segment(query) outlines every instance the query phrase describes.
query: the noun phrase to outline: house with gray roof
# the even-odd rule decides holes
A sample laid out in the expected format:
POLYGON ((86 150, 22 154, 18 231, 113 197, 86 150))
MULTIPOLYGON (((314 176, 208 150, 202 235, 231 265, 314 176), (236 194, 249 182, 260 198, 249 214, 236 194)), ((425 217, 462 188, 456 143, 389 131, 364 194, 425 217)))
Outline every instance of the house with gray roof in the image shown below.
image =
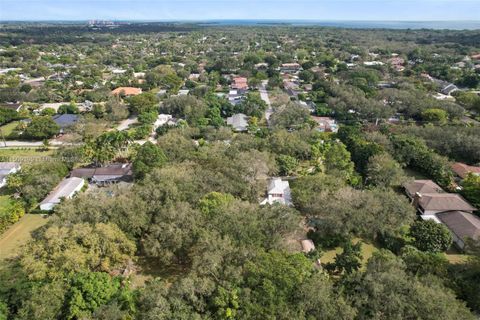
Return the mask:
POLYGON ((102 186, 120 182, 130 182, 133 178, 132 168, 132 164, 128 163, 117 163, 101 167, 85 168, 78 168, 71 171, 70 176, 79 178, 86 179, 92 183, 102 186))
POLYGON ((63 133, 65 129, 71 127, 76 124, 79 118, 79 116, 75 114, 59 114, 52 117, 52 118, 56 124, 60 127, 60 133, 63 133))
POLYGON ((454 242, 460 249, 464 249, 466 244, 467 239, 480 240, 480 218, 470 213, 461 211, 451 211, 437 214, 438 219, 449 229, 452 235, 454 242))
POLYGON ((463 197, 458 194, 450 193, 432 193, 422 194, 418 193, 415 197, 414 201, 419 211, 423 215, 433 215, 439 213, 450 211, 463 211, 471 213, 477 209, 466 201, 463 197))
POLYGON ((247 131, 248 127, 248 118, 249 117, 244 114, 240 113, 227 118, 227 125, 228 125, 232 126, 234 131, 240 132, 247 131))
POLYGON ((415 180, 415 181, 407 183, 404 186, 407 195, 410 199, 414 199, 415 195, 418 193, 422 194, 433 193, 444 193, 443 189, 434 182, 431 180, 415 180))

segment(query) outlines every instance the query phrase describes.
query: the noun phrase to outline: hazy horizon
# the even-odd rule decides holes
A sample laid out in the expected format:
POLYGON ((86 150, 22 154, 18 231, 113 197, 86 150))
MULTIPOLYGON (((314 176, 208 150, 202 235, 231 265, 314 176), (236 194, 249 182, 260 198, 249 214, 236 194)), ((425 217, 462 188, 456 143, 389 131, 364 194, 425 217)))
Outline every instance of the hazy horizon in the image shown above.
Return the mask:
POLYGON ((240 2, 232 0, 209 0, 205 1, 181 0, 75 0, 0 0, 0 21, 74 21, 97 20, 142 21, 201 21, 224 20, 293 20, 312 21, 391 21, 395 22, 406 21, 414 22, 425 21, 479 21, 480 1, 472 0, 369 0, 365 1, 357 0, 247 0, 240 2))

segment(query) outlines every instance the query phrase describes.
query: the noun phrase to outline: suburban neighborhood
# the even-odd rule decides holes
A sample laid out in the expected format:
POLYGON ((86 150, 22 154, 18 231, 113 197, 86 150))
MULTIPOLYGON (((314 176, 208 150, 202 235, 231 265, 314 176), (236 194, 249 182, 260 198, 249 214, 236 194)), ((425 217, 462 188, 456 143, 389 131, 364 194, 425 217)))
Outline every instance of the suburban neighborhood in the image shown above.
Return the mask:
POLYGON ((368 319, 475 320, 480 314, 480 35, 476 29, 361 28, 265 22, 223 23, 93 20, 78 22, 1 22, 0 45, 0 320, 39 319, 235 319, 364 320, 368 319))

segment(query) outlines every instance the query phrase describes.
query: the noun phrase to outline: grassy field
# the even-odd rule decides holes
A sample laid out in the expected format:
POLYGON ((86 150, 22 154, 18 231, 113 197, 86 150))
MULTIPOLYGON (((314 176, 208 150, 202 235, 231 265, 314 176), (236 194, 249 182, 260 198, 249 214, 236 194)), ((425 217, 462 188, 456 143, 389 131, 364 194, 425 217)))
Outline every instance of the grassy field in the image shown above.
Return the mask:
POLYGON ((8 194, 4 194, 4 187, 0 192, 0 210, 7 207, 10 203, 10 196, 8 194))
POLYGON ((452 264, 459 264, 464 263, 468 260, 470 256, 468 254, 464 254, 459 251, 453 246, 448 250, 444 254, 447 260, 452 264))
POLYGON ((35 158, 48 157, 53 155, 55 151, 54 149, 46 150, 41 150, 38 148, 10 148, 6 149, 0 148, 0 159, 3 158, 20 158, 19 161, 22 158, 35 158))
MULTIPOLYGON (((365 266, 368 259, 372 256, 374 252, 378 251, 378 249, 374 244, 368 243, 361 239, 357 238, 353 240, 353 243, 357 244, 356 243, 360 242, 362 243, 361 250, 362 258, 362 262, 363 266, 365 266)), ((334 259, 336 255, 342 252, 342 248, 338 247, 337 248, 324 252, 320 259, 323 265, 330 262, 334 262, 334 259)))
POLYGON ((18 253, 18 249, 28 241, 31 237, 31 232, 37 229, 47 223, 48 218, 41 215, 26 214, 22 219, 13 225, 0 236, 0 261, 1 261, 7 258, 14 257, 18 253))
POLYGON ((14 121, 12 122, 11 122, 2 126, 0 126, 0 130, 1 130, 3 135, 5 138, 12 133, 15 128, 17 127, 20 122, 21 121, 14 121))

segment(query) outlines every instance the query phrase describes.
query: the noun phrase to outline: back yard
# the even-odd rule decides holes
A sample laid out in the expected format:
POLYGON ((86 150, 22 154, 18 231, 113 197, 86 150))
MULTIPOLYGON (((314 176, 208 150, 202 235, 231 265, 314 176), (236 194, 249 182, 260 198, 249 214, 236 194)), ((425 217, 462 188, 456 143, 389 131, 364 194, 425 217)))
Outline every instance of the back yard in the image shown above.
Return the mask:
POLYGON ((23 245, 28 242, 31 237, 31 232, 46 224, 48 220, 47 216, 36 214, 27 214, 18 221, 18 222, 13 225, 0 236, 0 261, 14 256, 18 253, 18 249, 23 245))

